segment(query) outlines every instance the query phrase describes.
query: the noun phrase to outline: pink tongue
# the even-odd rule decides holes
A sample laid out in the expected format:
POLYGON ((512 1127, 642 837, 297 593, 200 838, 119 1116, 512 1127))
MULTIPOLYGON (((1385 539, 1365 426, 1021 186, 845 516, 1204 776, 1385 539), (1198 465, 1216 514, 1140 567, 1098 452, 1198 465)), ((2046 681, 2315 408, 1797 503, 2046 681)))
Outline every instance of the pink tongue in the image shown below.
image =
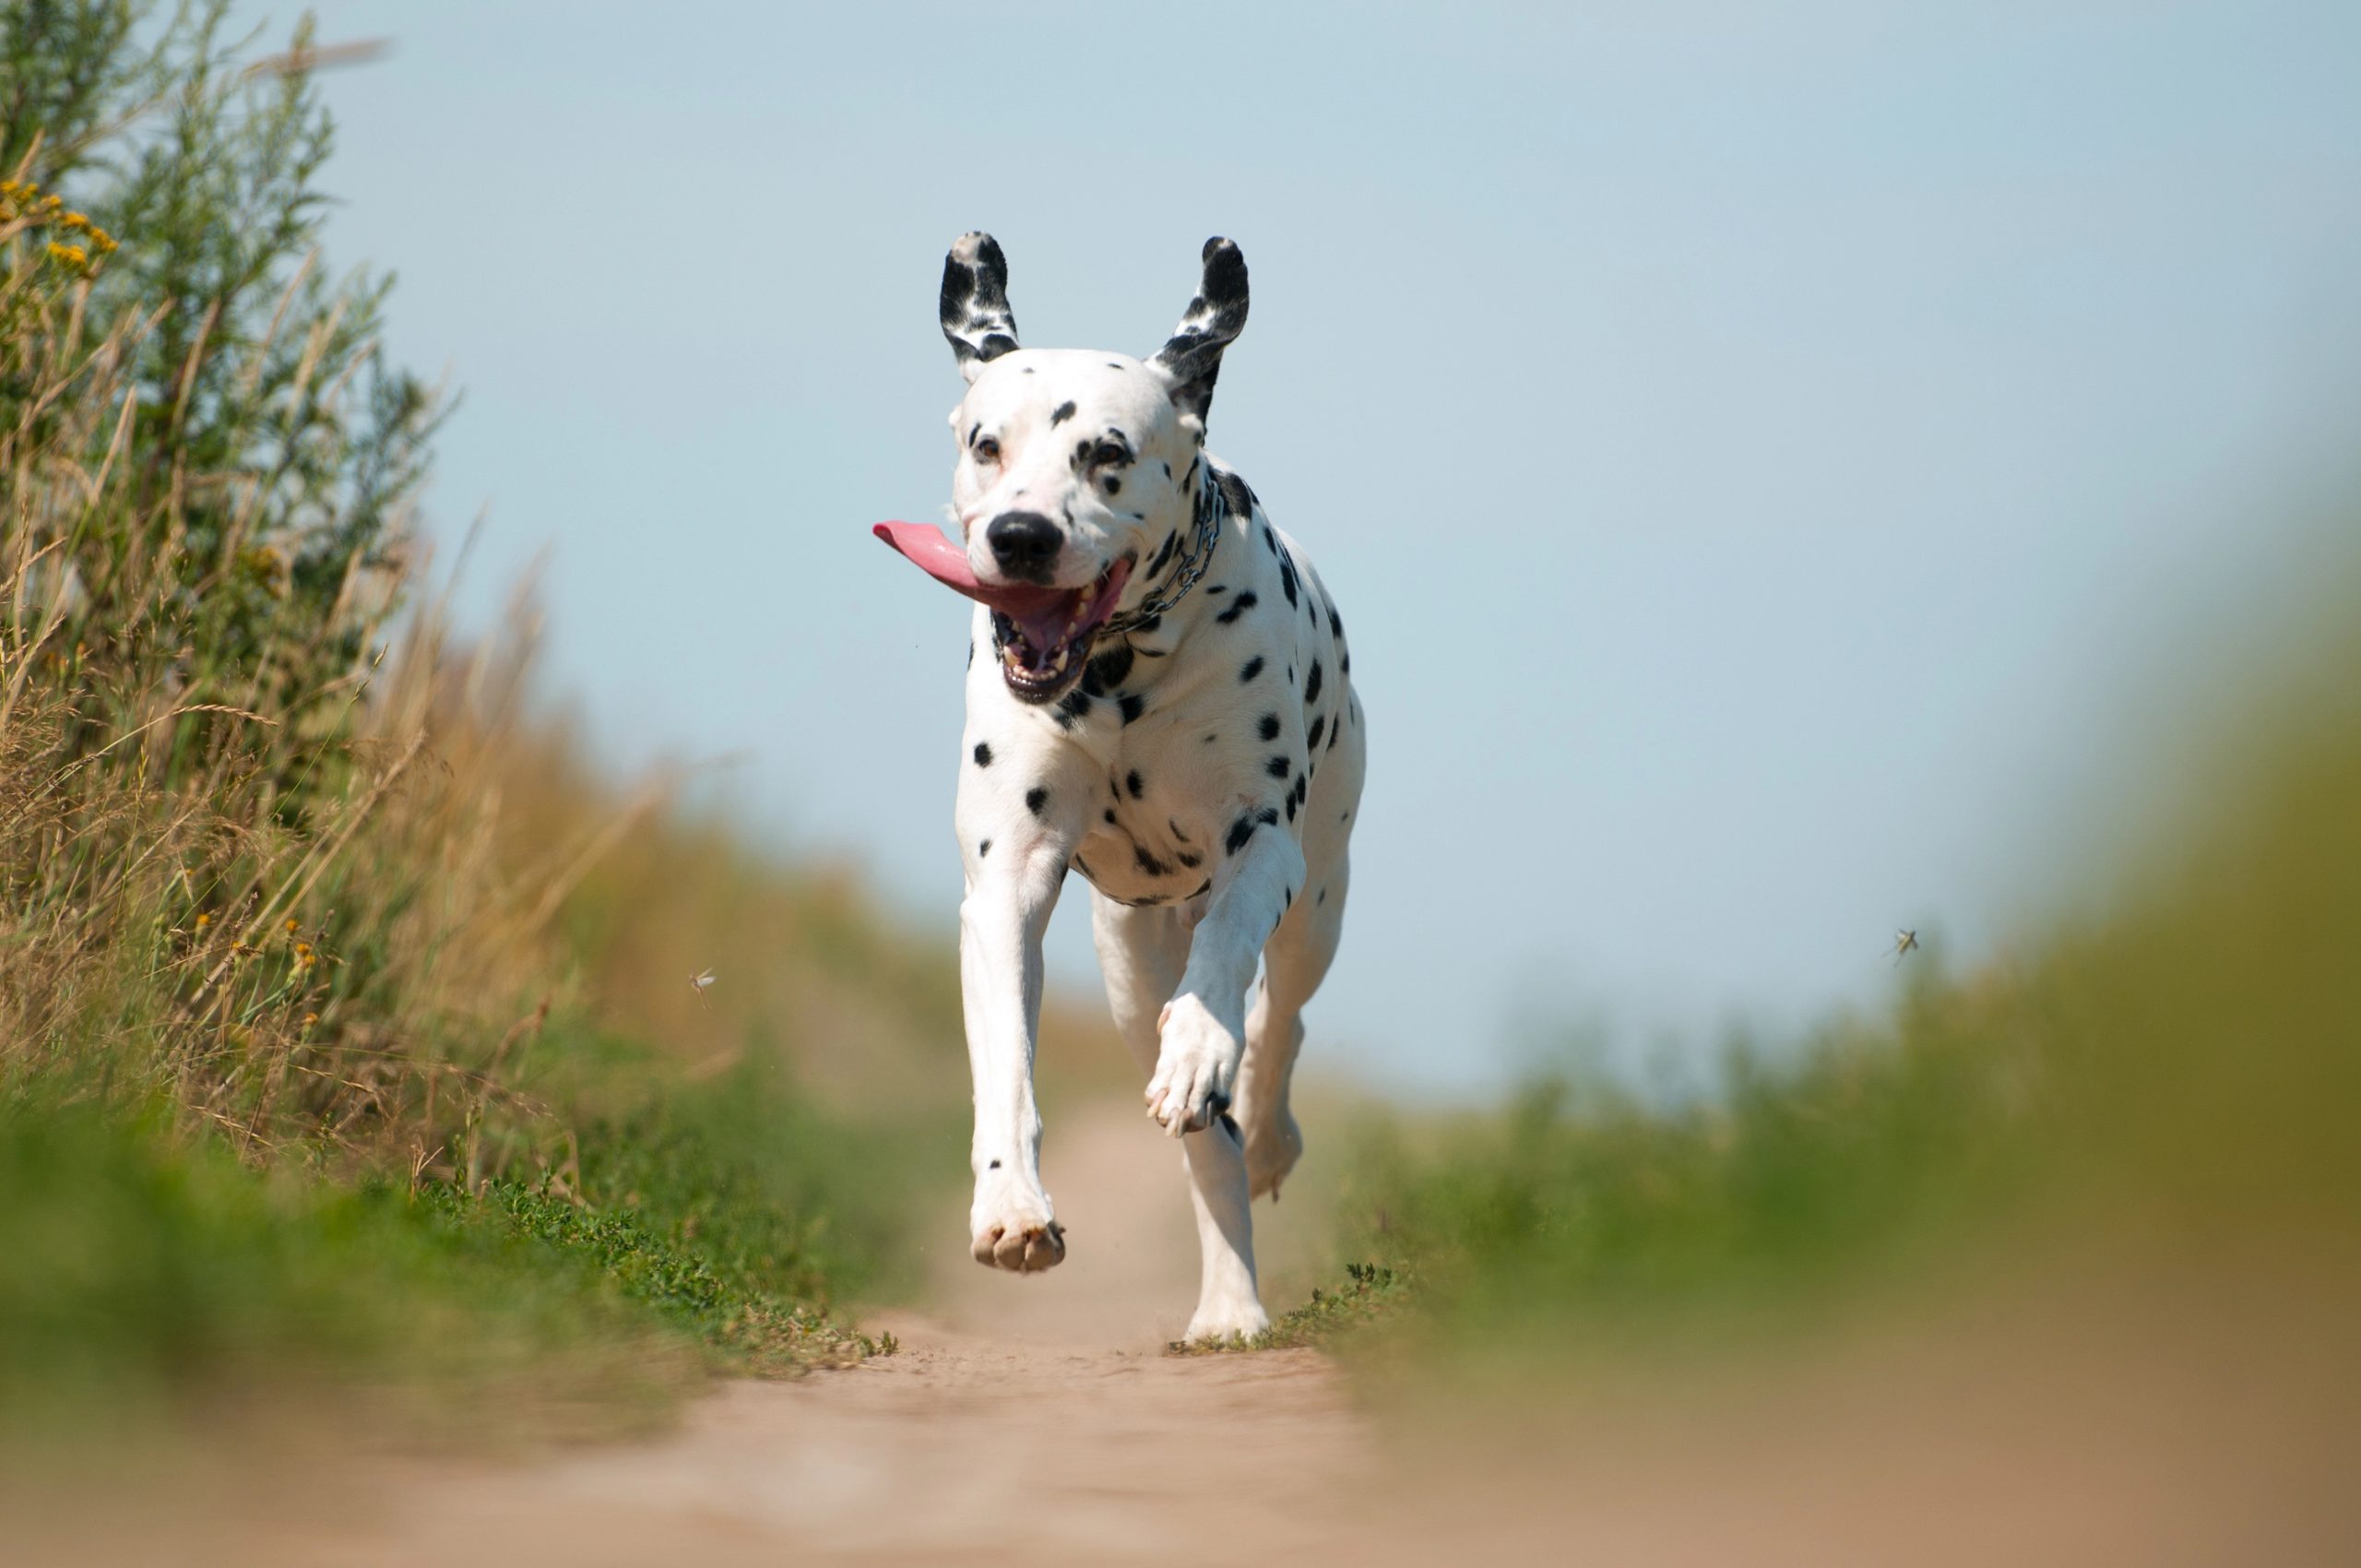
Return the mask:
POLYGON ((968 598, 987 604, 1019 621, 1046 616, 1066 605, 1072 590, 1023 585, 985 585, 976 577, 964 550, 934 526, 890 520, 874 525, 872 533, 940 582, 968 598))
POLYGON ((1034 648, 1045 653, 1062 640, 1068 611, 1074 600, 1074 590, 1025 585, 985 585, 976 577, 964 549, 933 526, 890 520, 874 525, 873 533, 936 580, 965 596, 1000 611, 1020 625, 1034 648))

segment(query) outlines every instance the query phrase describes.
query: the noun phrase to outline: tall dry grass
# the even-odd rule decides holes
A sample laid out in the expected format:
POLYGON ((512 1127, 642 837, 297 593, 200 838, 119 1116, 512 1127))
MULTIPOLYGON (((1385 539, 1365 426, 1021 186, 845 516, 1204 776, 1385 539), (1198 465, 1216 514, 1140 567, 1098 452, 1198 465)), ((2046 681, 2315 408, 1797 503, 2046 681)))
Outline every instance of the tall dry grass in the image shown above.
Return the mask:
POLYGON ((875 915, 850 874, 804 876, 718 822, 682 816, 670 776, 613 787, 558 724, 530 711, 531 614, 507 616, 501 640, 462 647, 438 595, 422 594, 411 504, 436 411, 415 386, 386 376, 354 324, 375 300, 320 294, 317 254, 307 255, 258 305, 157 293, 133 231, 118 254, 63 244, 104 232, 30 181, 29 157, 0 208, 0 1075, 18 1090, 165 1100, 259 1160, 293 1153, 472 1184, 504 1174, 569 1190, 575 1147, 563 1111, 535 1090, 536 1039, 553 1017, 575 1034, 625 1034, 711 1075, 753 1051, 784 1053, 849 1099, 884 1091, 940 1106, 958 1096, 956 989, 943 944, 908 944, 875 915))
MULTIPOLYGON (((9 380, 0 435, 0 1058, 12 1080, 69 1081, 80 1091, 165 1097, 259 1156, 291 1145, 445 1159, 480 1175, 490 1127, 530 1128, 533 1108, 506 1082, 503 1066, 546 1010, 557 879, 503 840, 503 802, 485 784, 516 719, 525 648, 489 646, 460 655, 436 607, 421 607, 395 633, 386 619, 405 585, 406 514, 378 549, 350 553, 326 613, 306 627, 277 622, 303 543, 269 519, 270 471, 205 471, 171 442, 187 405, 158 406, 138 372, 166 314, 136 300, 102 315, 95 267, 55 252, 62 211, 37 192, 0 208, 0 365, 9 380), (250 639, 252 656, 225 658, 207 639, 250 639)), ((231 350, 249 384, 284 350, 296 356, 284 403, 332 418, 355 384, 313 385, 333 319, 290 346, 269 335, 231 350)), ((181 362, 180 388, 196 386, 208 345, 200 332, 181 362)))

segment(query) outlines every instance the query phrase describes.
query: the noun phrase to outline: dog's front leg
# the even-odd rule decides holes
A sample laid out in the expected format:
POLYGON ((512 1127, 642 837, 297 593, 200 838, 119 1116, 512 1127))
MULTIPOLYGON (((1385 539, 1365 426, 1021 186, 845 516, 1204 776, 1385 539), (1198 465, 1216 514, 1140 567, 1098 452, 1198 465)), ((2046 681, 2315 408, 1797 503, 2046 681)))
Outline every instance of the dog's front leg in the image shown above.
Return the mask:
POLYGON ((1296 839, 1275 825, 1275 811, 1241 815, 1230 837, 1239 842, 1194 932, 1181 983, 1159 1017, 1159 1051, 1157 1067, 1145 1094, 1150 1114, 1173 1136, 1204 1129, 1228 1110, 1244 1049, 1244 999, 1263 948, 1303 884, 1305 861, 1296 839))
POLYGON ((967 883, 961 909, 961 976, 966 1031, 973 1077, 975 1129, 970 1157, 976 1182, 971 1217, 971 1252, 980 1264, 1022 1272, 1045 1270, 1062 1260, 1066 1247, 1038 1169, 1041 1126, 1034 1095, 1032 1069, 1043 986, 1042 941, 1075 841, 1084 790, 1037 786, 1041 795, 1012 814, 991 790, 962 790, 957 816, 967 883), (1070 798, 1067 808, 1051 812, 1050 800, 1059 792, 1070 798))
POLYGON ((1237 1123, 1227 1114, 1243 1055, 1244 997, 1262 949, 1303 883, 1304 859, 1297 841, 1257 812, 1231 829, 1236 847, 1193 934, 1180 985, 1160 1015, 1157 1065, 1145 1093, 1149 1112, 1174 1136, 1183 1136, 1203 1255, 1202 1295, 1186 1334, 1192 1340, 1252 1336, 1269 1326, 1259 1298, 1252 1239, 1250 1180, 1237 1123))

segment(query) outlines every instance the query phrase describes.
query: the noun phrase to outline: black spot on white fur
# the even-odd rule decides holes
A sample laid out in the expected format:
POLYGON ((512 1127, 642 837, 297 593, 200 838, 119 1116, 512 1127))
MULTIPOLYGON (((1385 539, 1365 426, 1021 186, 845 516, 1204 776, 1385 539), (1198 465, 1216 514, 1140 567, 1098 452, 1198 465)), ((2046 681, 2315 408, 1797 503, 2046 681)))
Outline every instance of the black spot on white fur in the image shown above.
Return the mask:
POLYGON ((1038 818, 1043 817, 1050 792, 1046 787, 1037 786, 1027 790, 1024 802, 1029 814, 1038 818))
POLYGON ((1093 657, 1086 666, 1082 690, 1092 695, 1103 695, 1120 687, 1129 676, 1133 665, 1134 654, 1128 643, 1119 642, 1107 650, 1093 657))
POLYGON ((1223 500, 1231 514, 1242 519, 1250 517, 1256 505, 1256 496, 1240 476, 1228 469, 1215 468, 1214 476, 1223 500))
POLYGON ((1173 557, 1179 540, 1179 533, 1176 529, 1169 532, 1162 545, 1149 564, 1145 576, 1152 579, 1161 575, 1173 557))

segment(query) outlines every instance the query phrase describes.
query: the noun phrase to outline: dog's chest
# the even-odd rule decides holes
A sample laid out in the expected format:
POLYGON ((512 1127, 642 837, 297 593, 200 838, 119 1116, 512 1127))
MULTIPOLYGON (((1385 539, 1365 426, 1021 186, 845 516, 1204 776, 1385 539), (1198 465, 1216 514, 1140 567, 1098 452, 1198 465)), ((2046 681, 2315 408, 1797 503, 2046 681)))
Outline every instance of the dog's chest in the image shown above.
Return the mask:
POLYGON ((1177 904, 1209 889, 1218 835, 1214 806, 1227 786, 1217 747, 1221 729, 1204 702, 1184 702, 1176 695, 1160 690, 1135 695, 1157 707, 1126 722, 1116 707, 1088 727, 1092 733, 1074 737, 1109 760, 1073 863, 1099 891, 1122 902, 1144 906, 1177 904))

